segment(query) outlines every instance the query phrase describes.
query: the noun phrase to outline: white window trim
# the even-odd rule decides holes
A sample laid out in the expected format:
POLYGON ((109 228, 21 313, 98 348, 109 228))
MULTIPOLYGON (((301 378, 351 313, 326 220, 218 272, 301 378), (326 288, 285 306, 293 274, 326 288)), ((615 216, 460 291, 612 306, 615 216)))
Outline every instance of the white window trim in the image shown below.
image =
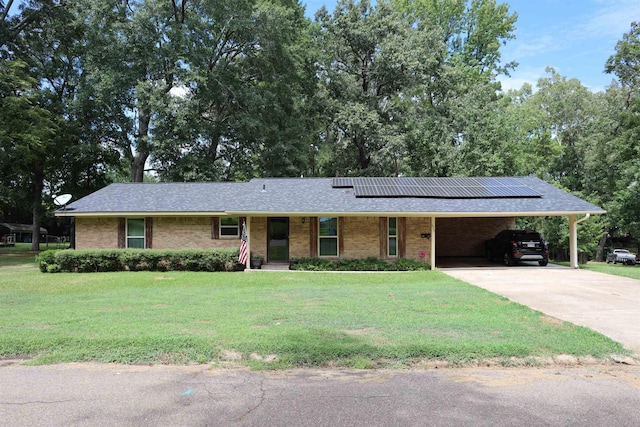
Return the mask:
POLYGON ((388 217, 387 220, 387 256, 390 258, 398 258, 398 217, 388 217), (391 236, 390 229, 391 231, 390 223, 390 219, 395 219, 395 230, 396 234, 391 236), (391 238, 395 238, 395 255, 392 255, 390 250, 392 245, 390 244, 391 238))
POLYGON ((339 222, 340 222, 338 217, 318 217, 318 232, 317 247, 317 251, 318 257, 323 258, 335 258, 340 256, 339 237, 340 231, 339 222), (336 218, 336 232, 335 236, 320 236, 320 223, 322 218, 336 218), (321 247, 320 243, 321 239, 336 239, 336 255, 321 255, 321 247))
POLYGON ((220 239, 240 239, 240 234, 241 226, 239 217, 220 217, 218 229, 218 235, 220 239), (236 226, 223 225, 223 218, 236 218, 238 223, 236 226), (234 235, 227 234, 223 234, 222 229, 231 229, 236 228, 236 234, 234 235))
POLYGON ((142 243, 142 248, 146 248, 146 219, 144 218, 126 218, 125 244, 126 248, 130 248, 129 245, 129 239, 142 239, 143 245, 142 243), (129 220, 142 220, 143 222, 143 235, 141 236, 130 236, 129 233, 129 220))

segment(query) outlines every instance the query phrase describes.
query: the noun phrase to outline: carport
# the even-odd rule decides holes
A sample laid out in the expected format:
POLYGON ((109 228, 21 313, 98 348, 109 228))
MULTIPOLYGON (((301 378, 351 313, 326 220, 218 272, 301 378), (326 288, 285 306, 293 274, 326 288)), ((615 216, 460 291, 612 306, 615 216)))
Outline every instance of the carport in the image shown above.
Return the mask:
POLYGON ((570 211, 548 211, 544 213, 540 211, 520 212, 509 212, 501 213, 493 212, 477 213, 472 215, 461 213, 452 213, 446 216, 441 215, 433 218, 431 232, 431 265, 438 268, 438 258, 449 257, 484 257, 484 241, 492 237, 503 229, 514 229, 516 217, 545 216, 568 216, 569 224, 570 252, 570 266, 578 269, 578 224, 590 218, 591 214, 601 214, 605 211, 592 205, 592 210, 585 210, 580 212, 570 211))

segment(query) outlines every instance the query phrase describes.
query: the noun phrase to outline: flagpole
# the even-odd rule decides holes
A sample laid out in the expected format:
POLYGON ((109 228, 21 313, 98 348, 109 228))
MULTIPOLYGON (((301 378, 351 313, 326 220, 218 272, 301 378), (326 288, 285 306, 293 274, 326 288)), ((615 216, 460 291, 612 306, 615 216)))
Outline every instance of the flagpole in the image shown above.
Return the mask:
POLYGON ((238 262, 245 265, 245 270, 250 268, 250 252, 247 226, 246 219, 244 219, 241 228, 241 233, 240 244, 239 255, 238 262))

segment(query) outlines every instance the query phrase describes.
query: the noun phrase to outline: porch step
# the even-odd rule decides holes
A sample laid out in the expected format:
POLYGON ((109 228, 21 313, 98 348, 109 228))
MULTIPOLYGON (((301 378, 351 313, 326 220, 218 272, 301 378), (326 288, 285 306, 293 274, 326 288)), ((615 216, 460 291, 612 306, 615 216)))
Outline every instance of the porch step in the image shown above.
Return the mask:
POLYGON ((288 271, 289 269, 289 264, 287 263, 265 263, 267 264, 263 264, 261 270, 274 271, 288 271))

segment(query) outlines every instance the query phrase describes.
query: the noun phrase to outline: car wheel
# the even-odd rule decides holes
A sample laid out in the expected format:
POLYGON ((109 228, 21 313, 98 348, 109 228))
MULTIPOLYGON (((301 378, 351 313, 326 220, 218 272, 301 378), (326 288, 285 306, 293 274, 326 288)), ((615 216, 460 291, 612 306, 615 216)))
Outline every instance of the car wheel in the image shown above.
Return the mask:
POLYGON ((635 263, 635 262, 631 260, 627 260, 626 264, 629 265, 634 265, 635 263))
POLYGON ((539 263, 540 266, 547 266, 548 264, 548 260, 540 260, 539 263))
POLYGON ((506 266, 512 266, 515 264, 514 260, 510 257, 508 253, 505 252, 504 256, 503 257, 503 261, 506 266))

